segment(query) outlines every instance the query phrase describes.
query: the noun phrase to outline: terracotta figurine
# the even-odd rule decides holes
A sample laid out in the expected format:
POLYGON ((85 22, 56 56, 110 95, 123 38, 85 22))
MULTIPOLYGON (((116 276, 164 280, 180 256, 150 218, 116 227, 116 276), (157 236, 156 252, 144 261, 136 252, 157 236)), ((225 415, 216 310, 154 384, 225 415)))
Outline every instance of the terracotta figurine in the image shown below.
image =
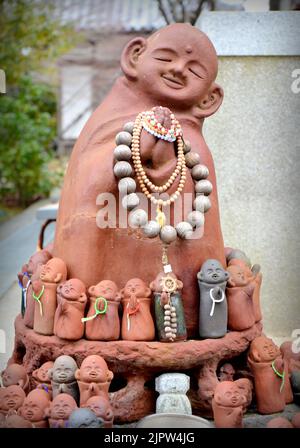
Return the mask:
POLYGON ((68 340, 80 340, 84 335, 84 324, 82 321, 84 314, 87 301, 86 288, 82 281, 78 279, 71 279, 66 281, 59 286, 59 293, 57 294, 58 304, 55 314, 54 323, 54 334, 60 338, 68 340))
POLYGON ((233 366, 229 363, 224 363, 220 368, 220 369, 218 377, 219 381, 234 381, 235 370, 233 366))
MULTIPOLYGON (((193 150, 199 154, 202 163, 208 167, 210 181, 213 187, 210 197, 212 207, 206 215, 205 230, 202 238, 172 244, 168 252, 174 272, 182 273, 181 278, 185 286, 185 311, 189 337, 197 335, 198 321, 197 309, 199 300, 197 286, 193 280, 199 267, 209 258, 216 258, 225 268, 225 254, 220 222, 215 171, 212 157, 202 135, 203 120, 217 111, 223 100, 223 90, 215 83, 218 67, 216 51, 207 36, 198 29, 188 24, 176 23, 161 29, 148 38, 137 37, 129 42, 122 53, 121 64, 123 75, 116 81, 107 97, 92 115, 78 139, 71 156, 60 200, 53 254, 66 260, 70 276, 82 279, 86 286, 96 285, 100 278, 109 278, 118 284, 124 284, 133 277, 143 278, 147 285, 154 279, 161 268, 161 245, 158 240, 150 241, 144 237, 138 238, 126 228, 99 228, 96 224, 96 217, 99 207, 95 202, 99 194, 109 192, 118 197, 118 188, 113 169, 115 138, 126 122, 132 122, 140 112, 148 110, 154 106, 162 106, 171 109, 182 125, 184 140, 189 140, 193 150), (99 144, 102 151, 94 151, 99 144)), ((155 184, 164 184, 176 167, 176 152, 174 144, 155 138, 142 129, 141 142, 141 154, 146 173, 155 184)), ((191 173, 187 169, 187 179, 182 193, 193 193, 194 185, 191 173)), ((170 188, 167 193, 171 193, 175 190, 170 188)), ((171 215, 175 211, 172 204, 171 215)))
POLYGON ((67 428, 67 422, 72 412, 76 409, 78 409, 77 405, 73 397, 68 394, 62 393, 58 394, 50 404, 49 408, 46 409, 46 415, 48 418, 50 428, 67 428))
POLYGON ((101 418, 97 417, 95 413, 89 409, 87 408, 79 408, 81 409, 74 410, 70 416, 68 421, 67 423, 67 427, 72 429, 75 428, 103 428, 104 426, 104 422, 101 418))
POLYGON ((227 283, 226 293, 228 308, 228 329, 233 330, 241 331, 252 327, 255 323, 254 309, 253 302, 253 295, 255 287, 255 281, 249 281, 244 268, 238 265, 228 266, 227 271, 229 272, 230 276, 227 283))
POLYGON ((51 381, 48 374, 50 369, 52 369, 54 364, 52 361, 49 361, 45 363, 39 368, 32 372, 32 376, 34 380, 36 387, 36 388, 45 390, 50 396, 51 399, 52 397, 52 388, 51 381))
POLYGON ((53 400, 59 393, 66 393, 72 396, 77 403, 79 400, 79 392, 77 382, 75 378, 75 374, 78 367, 74 359, 67 355, 62 355, 57 358, 54 363, 53 368, 49 370, 48 375, 51 380, 53 400))
POLYGON ((200 271, 197 275, 200 293, 200 306, 199 329, 200 338, 219 338, 224 336, 227 331, 227 322, 228 316, 227 301, 225 293, 226 284, 229 277, 229 273, 223 269, 221 263, 217 260, 208 259, 202 266, 200 271))
POLYGON ((20 415, 28 421, 32 423, 34 428, 48 428, 48 421, 46 415, 46 410, 49 406, 50 401, 49 396, 44 390, 38 389, 34 389, 36 390, 31 391, 25 399, 22 406, 19 410, 20 415))
POLYGON ((114 414, 111 406, 109 400, 105 394, 101 394, 103 395, 94 396, 88 399, 85 406, 94 412, 98 418, 101 418, 104 422, 104 428, 112 428, 113 426, 114 414))
POLYGON ((142 341, 152 341, 155 337, 155 329, 150 310, 151 298, 151 290, 142 279, 134 278, 127 282, 124 289, 120 293, 122 298, 123 314, 121 328, 121 336, 123 340, 142 341))
POLYGON ((254 383, 258 412, 265 414, 270 414, 283 411, 285 407, 285 399, 284 384, 286 380, 284 377, 284 364, 280 354, 280 350, 271 339, 264 336, 259 336, 251 342, 248 358, 248 363, 254 376, 254 383))
POLYGON ((12 385, 2 389, 0 395, 0 414, 3 414, 5 416, 17 413, 18 410, 22 405, 26 396, 25 392, 20 386, 16 385, 12 385))
POLYGON ((224 381, 217 384, 212 401, 212 406, 215 425, 218 428, 243 428, 243 407, 246 400, 246 397, 241 393, 239 388, 235 381, 224 381))
POLYGON ((40 275, 40 280, 33 282, 33 287, 35 303, 34 324, 34 330, 38 333, 45 335, 53 335, 55 313, 57 305, 56 291, 58 284, 66 280, 67 274, 67 268, 65 262, 58 258, 53 258, 43 266, 40 275))
POLYGON ((21 428, 33 428, 33 424, 29 421, 25 419, 19 415, 15 414, 7 416, 7 417, 4 424, 4 428, 18 429, 21 428))
POLYGON ((173 272, 166 274, 160 271, 155 280, 151 282, 150 287, 154 295, 155 314, 156 326, 159 340, 162 342, 171 342, 187 339, 187 335, 184 312, 181 293, 184 284, 179 280, 173 272))
POLYGON ((11 385, 17 385, 21 386, 23 390, 27 393, 29 389, 29 378, 23 365, 13 363, 8 365, 1 375, 2 377, 2 383, 4 387, 7 387, 11 385))
POLYGON ((113 340, 118 340, 120 336, 120 320, 118 310, 121 298, 118 293, 118 288, 116 284, 109 280, 103 280, 96 285, 89 288, 89 308, 87 316, 84 320, 85 322, 85 334, 87 339, 92 340, 106 341, 113 340))
POLYGON ((108 395, 109 386, 113 377, 113 372, 109 371, 107 365, 105 361, 101 356, 97 355, 90 355, 84 359, 81 365, 80 369, 77 370, 75 376, 78 382, 80 393, 80 407, 84 406, 90 397, 94 396, 101 395, 102 392, 108 395))
POLYGON ((291 422, 286 418, 282 417, 276 417, 270 420, 269 420, 266 426, 268 428, 293 428, 293 426, 291 422))

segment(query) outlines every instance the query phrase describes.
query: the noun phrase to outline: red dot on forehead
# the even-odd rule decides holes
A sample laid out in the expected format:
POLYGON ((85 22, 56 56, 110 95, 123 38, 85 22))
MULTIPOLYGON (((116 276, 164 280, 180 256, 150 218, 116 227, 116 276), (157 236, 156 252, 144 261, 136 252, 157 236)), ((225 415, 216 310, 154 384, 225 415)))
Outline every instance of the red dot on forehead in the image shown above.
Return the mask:
POLYGON ((189 45, 185 47, 186 53, 192 53, 193 50, 191 46, 189 45))

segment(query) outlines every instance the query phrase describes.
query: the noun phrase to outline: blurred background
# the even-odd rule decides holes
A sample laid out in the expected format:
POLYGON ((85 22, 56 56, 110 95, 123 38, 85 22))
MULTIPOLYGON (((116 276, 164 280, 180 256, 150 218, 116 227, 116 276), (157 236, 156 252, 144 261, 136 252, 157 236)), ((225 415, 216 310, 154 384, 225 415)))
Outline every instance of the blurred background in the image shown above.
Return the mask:
MULTIPOLYGON (((10 1, 0 0, 0 69, 4 71, 6 84, 1 71, 0 117, 0 327, 6 333, 6 359, 13 343, 13 321, 20 308, 20 291, 16 281, 17 272, 35 250, 41 225, 49 217, 55 218, 63 177, 73 145, 88 118, 105 96, 120 73, 120 55, 125 44, 135 36, 146 36, 171 22, 190 22, 208 34, 215 46, 219 57, 219 81, 225 92, 224 103, 216 116, 209 118, 204 126, 204 135, 215 161, 223 232, 225 245, 245 250, 252 262, 261 264, 264 277, 262 292, 265 332, 277 339, 289 338, 293 330, 300 327, 299 224, 299 151, 300 79, 300 0, 231 0, 224 1, 178 0, 30 0, 10 1)), ((45 233, 45 245, 53 238, 55 222, 45 233)))

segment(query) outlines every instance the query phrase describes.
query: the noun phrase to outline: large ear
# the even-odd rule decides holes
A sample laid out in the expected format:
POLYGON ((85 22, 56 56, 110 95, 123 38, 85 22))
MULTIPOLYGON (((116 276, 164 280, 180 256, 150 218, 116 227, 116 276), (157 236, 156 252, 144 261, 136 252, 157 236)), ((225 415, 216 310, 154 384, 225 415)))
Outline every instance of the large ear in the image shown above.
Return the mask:
POLYGON ((178 290, 182 290, 183 288, 183 282, 179 280, 177 280, 177 286, 178 290))
POLYGON ((89 295, 91 296, 95 296, 95 286, 91 286, 88 290, 89 295))
POLYGON ((80 369, 77 369, 75 372, 75 378, 76 380, 80 380, 80 369))
POLYGON ((252 352, 252 356, 254 360, 259 362, 261 359, 261 357, 258 351, 259 350, 253 349, 252 352))
POLYGON ((155 291, 155 281, 152 281, 150 284, 150 289, 153 291, 155 291))
POLYGON ((148 287, 146 287, 145 292, 145 297, 150 297, 152 293, 151 289, 148 287))
POLYGON ((197 118, 205 118, 210 116, 214 114, 218 110, 222 103, 224 95, 223 89, 217 84, 213 83, 209 90, 207 94, 193 109, 193 115, 197 118))
POLYGON ((60 283, 62 279, 63 276, 62 273, 57 273, 56 277, 55 278, 55 283, 60 283))
POLYGON ((137 78, 136 66, 139 56, 145 51, 147 44, 146 38, 141 37, 136 37, 129 42, 124 49, 121 56, 121 66, 122 70, 127 78, 134 80, 137 78))
POLYGON ((108 371, 107 376, 107 380, 109 381, 113 381, 112 380, 114 376, 113 372, 109 370, 108 371))
POLYGON ((38 373, 39 369, 37 369, 32 372, 32 377, 37 380, 38 380, 38 373))
POLYGON ((17 383, 21 388, 24 388, 25 381, 23 379, 19 379, 17 383))
POLYGON ((232 287, 235 287, 236 285, 232 277, 230 276, 228 280, 227 284, 232 287))

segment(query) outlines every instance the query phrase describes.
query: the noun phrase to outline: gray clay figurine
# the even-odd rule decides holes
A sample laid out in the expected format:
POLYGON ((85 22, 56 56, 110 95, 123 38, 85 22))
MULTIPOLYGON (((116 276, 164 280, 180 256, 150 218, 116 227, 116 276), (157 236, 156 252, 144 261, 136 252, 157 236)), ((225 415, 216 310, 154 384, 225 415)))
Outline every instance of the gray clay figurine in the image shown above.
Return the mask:
POLYGON ((67 428, 102 428, 104 425, 104 420, 96 416, 94 412, 87 408, 79 408, 72 412, 70 416, 67 424, 67 428))
POLYGON ((78 367, 75 361, 72 357, 66 355, 62 355, 57 358, 54 363, 53 368, 49 370, 48 375, 51 380, 52 389, 52 393, 53 399, 60 393, 65 393, 71 395, 78 404, 79 398, 79 391, 77 382, 75 378, 75 373, 78 367))
POLYGON ((228 312, 227 301, 225 293, 226 284, 229 277, 229 272, 225 271, 221 264, 218 260, 208 259, 202 266, 200 271, 197 275, 200 293, 200 300, 199 333, 201 338, 218 338, 222 337, 226 334, 227 330, 228 312))

